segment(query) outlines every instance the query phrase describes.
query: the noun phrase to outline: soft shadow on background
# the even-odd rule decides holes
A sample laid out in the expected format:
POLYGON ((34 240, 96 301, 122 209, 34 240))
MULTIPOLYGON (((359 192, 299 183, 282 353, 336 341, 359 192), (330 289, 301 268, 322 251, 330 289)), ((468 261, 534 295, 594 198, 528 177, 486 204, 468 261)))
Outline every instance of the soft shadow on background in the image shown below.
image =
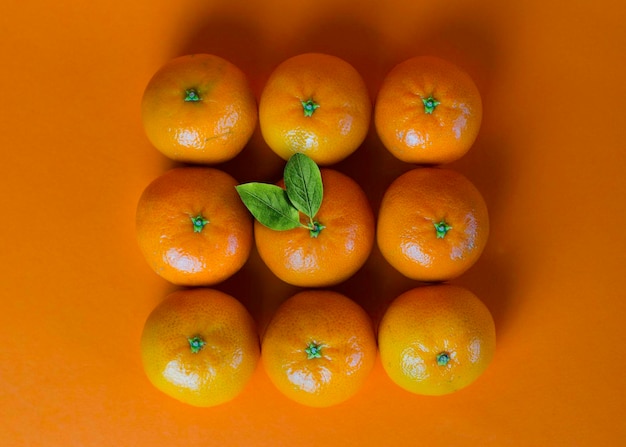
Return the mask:
MULTIPOLYGON (((228 60, 239 68, 246 74, 255 95, 258 100, 262 88, 273 67, 274 52, 272 48, 265 43, 259 29, 258 24, 227 13, 216 12, 205 19, 200 21, 189 33, 178 52, 173 57, 187 54, 200 53, 214 54, 228 60)), ((241 182, 256 181, 260 179, 278 180, 282 175, 282 160, 274 154, 264 142, 258 126, 250 142, 235 159, 216 166, 232 175, 241 182)))
POLYGON ((501 230, 502 219, 511 200, 511 189, 515 174, 510 157, 510 144, 504 131, 497 126, 499 112, 496 108, 500 102, 495 96, 493 86, 501 74, 504 49, 498 47, 497 32, 490 23, 486 23, 475 17, 471 20, 459 17, 433 26, 435 31, 417 38, 417 45, 423 54, 432 54, 449 60, 468 72, 478 86, 483 101, 483 119, 477 140, 465 156, 447 166, 466 175, 481 192, 487 204, 490 220, 490 238, 484 253, 476 264, 464 274, 453 281, 470 289, 482 299, 492 312, 499 335, 506 331, 506 322, 511 313, 511 292, 516 286, 515 262, 500 247, 496 236, 501 230))

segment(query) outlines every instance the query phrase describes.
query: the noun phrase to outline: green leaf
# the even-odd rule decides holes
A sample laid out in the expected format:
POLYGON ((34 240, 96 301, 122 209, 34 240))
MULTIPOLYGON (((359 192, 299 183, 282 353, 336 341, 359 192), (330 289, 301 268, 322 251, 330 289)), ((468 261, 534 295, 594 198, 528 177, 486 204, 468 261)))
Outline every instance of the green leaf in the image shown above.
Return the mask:
POLYGON ((302 226, 300 222, 298 211, 290 202, 285 190, 276 185, 253 182, 236 186, 236 190, 244 204, 256 219, 262 224, 273 230, 287 230, 302 226))
POLYGON ((290 201, 297 209, 306 215, 311 219, 315 217, 321 205, 323 196, 323 185, 320 170, 316 163, 309 157, 301 153, 297 153, 289 158, 284 170, 284 179, 286 191, 290 201))

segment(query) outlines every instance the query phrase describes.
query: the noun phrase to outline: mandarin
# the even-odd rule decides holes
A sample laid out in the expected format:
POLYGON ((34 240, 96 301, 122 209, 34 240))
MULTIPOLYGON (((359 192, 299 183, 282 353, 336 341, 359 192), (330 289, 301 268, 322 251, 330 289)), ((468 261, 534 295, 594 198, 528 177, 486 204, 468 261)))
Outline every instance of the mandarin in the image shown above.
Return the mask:
MULTIPOLYGON (((335 285, 347 279, 359 270, 367 260, 374 244, 375 234, 375 219, 367 197, 359 185, 347 175, 332 169, 325 168, 320 170, 324 190, 321 205, 314 219, 315 233, 306 228, 302 216, 303 227, 282 231, 277 231, 261 224, 257 219, 254 223, 254 234, 257 251, 265 264, 278 278, 290 284, 302 287, 322 287, 335 285)), ((280 181, 279 186, 284 187, 284 182, 280 181)))
POLYGON ((495 352, 495 325, 490 311, 473 293, 462 287, 444 284, 414 288, 400 295, 390 304, 380 323, 378 331, 378 345, 383 367, 393 382, 413 393, 427 395, 439 395, 451 393, 467 386, 476 380, 485 370, 492 360, 495 352))
POLYGON ((368 315, 356 302, 337 292, 325 290, 308 290, 296 294, 281 304, 273 316, 262 339, 262 363, 271 381, 285 396, 304 405, 316 407, 326 407, 344 402, 359 391, 372 370, 377 353, 375 336, 371 320, 368 315))
POLYGON ((371 118, 372 103, 364 81, 354 67, 347 62, 335 56, 317 53, 306 53, 288 59, 276 67, 269 78, 261 94, 259 102, 259 123, 263 138, 271 149, 285 160, 295 153, 304 153, 320 165, 327 165, 339 162, 354 152, 364 140, 368 131, 371 118))
POLYGON ((244 306, 234 297, 213 289, 197 288, 177 291, 167 296, 152 312, 145 323, 141 338, 141 357, 146 374, 151 383, 162 392, 180 401, 194 406, 207 407, 225 403, 240 394, 252 376, 260 357, 260 344, 254 321, 244 306))
POLYGON ((377 244, 384 258, 397 270, 409 278, 421 281, 443 281, 457 277, 473 266, 484 250, 489 234, 489 220, 486 204, 478 189, 463 175, 449 168, 414 168, 395 179, 385 192, 379 210, 377 228, 377 244))
POLYGON ((478 89, 469 75, 461 69, 447 61, 434 57, 424 56, 409 59, 395 66, 383 80, 375 102, 374 115, 375 128, 382 143, 396 158, 406 162, 421 164, 439 164, 451 162, 458 159, 468 151, 477 137, 482 119, 482 100, 478 89))
POLYGON ((240 153, 251 137, 255 129, 258 118, 256 100, 246 77, 238 67, 218 56, 206 54, 193 54, 172 59, 159 69, 150 80, 144 92, 141 105, 143 126, 148 139, 158 150, 171 159, 184 162, 208 164, 220 163, 231 159, 240 153))
POLYGON ((232 176, 218 169, 207 167, 178 167, 170 170, 155 179, 146 187, 139 200, 136 213, 136 230, 139 247, 150 267, 159 275, 174 284, 191 286, 216 284, 228 278, 241 269, 249 257, 253 244, 253 226, 249 213, 239 199, 235 189, 237 182, 232 176))

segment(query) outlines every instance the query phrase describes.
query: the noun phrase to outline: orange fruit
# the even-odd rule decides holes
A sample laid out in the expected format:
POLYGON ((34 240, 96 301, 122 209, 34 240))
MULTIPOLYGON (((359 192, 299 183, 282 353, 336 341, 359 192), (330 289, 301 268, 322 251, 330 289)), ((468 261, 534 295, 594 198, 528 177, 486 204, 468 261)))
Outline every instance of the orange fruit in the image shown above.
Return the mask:
POLYGON ((150 382, 162 392, 187 404, 202 407, 214 406, 231 400, 242 391, 254 372, 260 356, 259 340, 254 321, 244 306, 234 297, 213 289, 197 288, 172 292, 154 309, 145 322, 140 344, 143 367, 150 382))
POLYGON ((257 124, 257 111, 256 100, 246 77, 242 71, 231 63, 215 55, 203 54, 193 54, 179 57, 169 61, 156 72, 150 80, 144 92, 141 105, 142 118, 145 132, 149 140, 158 150, 171 159, 184 162, 211 164, 227 161, 238 155, 250 139, 257 124))
POLYGON ((326 290, 311 290, 298 293, 287 300, 276 311, 267 328, 262 341, 262 363, 272 383, 287 397, 302 404, 315 407, 326 407, 343 402, 356 394, 362 386, 372 370, 377 353, 376 342, 371 320, 365 311, 356 303, 340 293, 326 290))
POLYGON ((329 165, 344 159, 355 151, 366 137, 370 125, 372 104, 364 80, 352 65, 337 57, 325 54, 313 53, 306 53, 288 59, 276 67, 269 78, 261 94, 259 102, 259 124, 264 139, 270 148, 281 157, 286 160, 296 152, 305 153, 319 165, 329 165))
POLYGON ((487 242, 489 231, 489 220, 486 204, 478 189, 463 175, 453 170, 440 168, 416 168, 405 173, 394 180, 385 192, 379 210, 377 228, 377 240, 378 246, 385 259, 396 269, 409 278, 422 281, 443 281, 457 277, 470 268, 480 257, 487 242))
POLYGON ((485 305, 470 291, 462 287, 445 284, 414 288, 402 294, 393 301, 384 314, 378 329, 378 345, 383 367, 393 382, 413 393, 425 395, 442 395, 462 389, 472 383, 482 374, 493 359, 496 341, 495 325, 491 314, 485 305))
MULTIPOLYGON (((375 236, 375 219, 367 197, 359 185, 347 175, 332 169, 325 168, 320 170, 323 184, 324 197, 315 219, 316 226, 321 229, 317 235, 313 235, 308 229, 298 228, 282 231, 273 230, 256 221, 254 223, 254 233, 257 250, 264 263, 278 278, 290 284, 302 287, 323 287, 337 284, 347 279, 359 270, 366 261, 373 247, 375 236)), ((284 187, 284 182, 280 181, 279 186, 284 187)), ((303 224, 305 218, 301 216, 303 224)))
POLYGON ((376 99, 374 115, 375 128, 384 146, 397 158, 406 162, 422 164, 436 164, 447 163, 458 159, 468 151, 477 137, 482 119, 482 100, 478 89, 468 74, 449 62, 438 58, 424 56, 409 59, 395 66, 383 80, 376 99))
POLYGON ((247 262, 253 243, 253 228, 250 216, 235 190, 237 182, 232 176, 218 169, 206 167, 180 167, 168 171, 151 182, 143 192, 138 202, 136 214, 136 230, 139 247, 150 267, 158 274, 173 284, 194 286, 217 284, 235 273, 247 262))

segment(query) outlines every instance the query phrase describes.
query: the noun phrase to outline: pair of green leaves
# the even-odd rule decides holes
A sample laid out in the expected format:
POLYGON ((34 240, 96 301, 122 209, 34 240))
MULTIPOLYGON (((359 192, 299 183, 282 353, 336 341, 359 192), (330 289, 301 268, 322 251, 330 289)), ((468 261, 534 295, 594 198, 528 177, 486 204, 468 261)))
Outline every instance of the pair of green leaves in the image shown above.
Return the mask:
POLYGON ((320 170, 316 163, 306 155, 297 153, 289 158, 284 169, 284 179, 285 189, 275 185, 255 182, 238 185, 236 189, 245 206, 260 223, 271 229, 281 231, 301 227, 309 229, 312 237, 316 237, 324 227, 314 219, 321 205, 323 196, 323 186, 320 170), (309 218, 306 224, 301 222, 300 212, 309 218))

